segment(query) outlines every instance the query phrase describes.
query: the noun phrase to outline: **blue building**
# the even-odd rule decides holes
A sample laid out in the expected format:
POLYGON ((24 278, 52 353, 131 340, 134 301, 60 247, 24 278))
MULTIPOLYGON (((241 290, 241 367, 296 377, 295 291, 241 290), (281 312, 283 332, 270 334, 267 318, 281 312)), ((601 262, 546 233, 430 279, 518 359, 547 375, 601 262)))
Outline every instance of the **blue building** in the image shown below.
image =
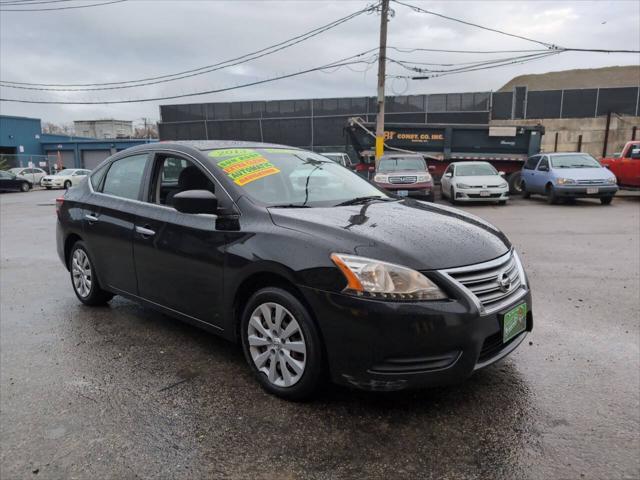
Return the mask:
POLYGON ((55 165, 70 168, 83 168, 92 169, 109 156, 117 152, 133 146, 158 141, 143 139, 98 139, 60 135, 42 134, 41 119, 0 115, 0 160, 4 160, 5 168, 35 166, 50 171, 55 165))

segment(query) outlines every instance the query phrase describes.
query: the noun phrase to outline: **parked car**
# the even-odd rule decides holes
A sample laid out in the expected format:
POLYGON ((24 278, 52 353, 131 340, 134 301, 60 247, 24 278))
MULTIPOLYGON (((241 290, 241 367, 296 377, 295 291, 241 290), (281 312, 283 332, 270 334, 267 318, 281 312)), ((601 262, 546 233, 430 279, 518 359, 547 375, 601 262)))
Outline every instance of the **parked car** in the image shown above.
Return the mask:
POLYGON ((349 168, 353 165, 350 158, 347 153, 339 152, 329 152, 323 153, 321 155, 332 160, 337 163, 349 168))
POLYGON ((627 142, 622 152, 616 156, 604 158, 601 160, 601 164, 612 172, 616 177, 619 186, 630 188, 640 188, 640 141, 632 141, 627 142))
POLYGON ((293 400, 310 396, 327 374, 335 382, 363 389, 393 390, 457 382, 511 353, 532 329, 531 297, 528 282, 518 256, 505 234, 481 219, 447 207, 390 196, 355 173, 319 155, 304 150, 259 143, 210 141, 148 144, 127 149, 107 159, 77 188, 70 189, 57 202, 57 249, 80 303, 99 306, 118 294, 242 344, 245 357, 258 382, 271 393, 293 400), (324 188, 304 188, 321 172, 324 188), (180 164, 177 183, 163 172, 180 164))
POLYGON ((79 184, 91 171, 84 169, 64 169, 54 175, 48 175, 42 178, 41 183, 46 189, 57 188, 61 188, 68 189, 79 184))
POLYGON ((17 177, 14 173, 7 171, 0 170, 0 191, 19 191, 26 192, 30 190, 32 186, 31 182, 23 178, 17 177))
POLYGON ((454 162, 449 165, 441 179, 442 197, 448 197, 451 203, 464 202, 489 201, 504 205, 509 197, 509 184, 503 179, 504 172, 498 172, 489 162, 454 162))
POLYGON ((434 201, 433 182, 432 177, 428 170, 426 163, 422 155, 405 153, 395 153, 393 154, 386 154, 382 156, 376 170, 374 178, 374 183, 384 189, 399 196, 406 197, 418 197, 426 199, 430 201, 434 201))
POLYGON ((39 168, 26 168, 19 167, 15 168, 9 169, 9 171, 17 176, 17 177, 22 178, 28 181, 33 185, 39 185, 43 177, 47 175, 45 171, 39 168))
POLYGON ((581 198, 599 198, 602 204, 609 205, 618 189, 615 175, 605 168, 594 158, 590 155, 585 153, 549 153, 530 157, 523 167, 522 174, 522 189, 523 197, 527 198, 532 194, 541 194, 546 196, 548 203, 555 204, 562 198, 570 199, 581 198))

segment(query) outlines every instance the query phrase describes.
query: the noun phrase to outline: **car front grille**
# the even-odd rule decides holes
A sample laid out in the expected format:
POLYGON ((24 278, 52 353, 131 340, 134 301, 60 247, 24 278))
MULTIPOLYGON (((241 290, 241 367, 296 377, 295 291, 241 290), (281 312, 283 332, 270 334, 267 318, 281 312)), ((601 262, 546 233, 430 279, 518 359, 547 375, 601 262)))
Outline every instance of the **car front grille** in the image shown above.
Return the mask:
POLYGON ((394 184, 409 184, 416 183, 418 177, 414 176, 391 176, 393 177, 389 177, 389 183, 394 184))
POLYGON ((582 185, 596 185, 605 184, 607 180, 601 179, 598 180, 577 180, 577 184, 582 185))
POLYGON ((492 193, 487 196, 488 195, 474 194, 468 194, 466 195, 470 198, 498 198, 502 196, 502 194, 500 193, 492 193))
POLYGON ((489 262, 445 270, 441 272, 456 282, 467 293, 475 298, 484 309, 486 313, 492 313, 502 308, 519 297, 523 295, 525 286, 522 280, 525 274, 515 252, 511 251, 505 255, 489 262))
POLYGON ((470 185, 470 188, 478 189, 487 188, 500 188, 500 185, 470 185))

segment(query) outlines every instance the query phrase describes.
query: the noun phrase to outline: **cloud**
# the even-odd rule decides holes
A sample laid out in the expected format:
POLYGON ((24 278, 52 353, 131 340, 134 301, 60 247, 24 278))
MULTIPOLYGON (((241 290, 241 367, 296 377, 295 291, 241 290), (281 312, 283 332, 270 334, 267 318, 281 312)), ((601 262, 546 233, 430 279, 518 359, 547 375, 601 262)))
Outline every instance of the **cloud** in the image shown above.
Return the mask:
MULTIPOLYGON (((79 83, 112 82, 163 75, 219 62, 284 40, 351 13, 371 3, 362 1, 238 1, 130 1, 101 7, 55 12, 0 14, 0 77, 5 80, 45 83, 79 83)), ((636 2, 502 2, 452 1, 418 4, 434 11, 560 45, 605 48, 640 48, 640 5, 636 2)), ((372 14, 361 16, 313 39, 259 60, 194 78, 133 89, 75 93, 43 92, 0 88, 3 97, 36 99, 71 98, 83 100, 130 99, 186 93, 225 87, 310 68, 375 47, 378 41, 379 16, 372 14)), ((173 101, 116 105, 68 106, 0 103, 0 112, 66 122, 74 119, 111 117, 134 120, 144 116, 158 119, 158 103, 184 103, 238 100, 258 100, 339 96, 374 96, 376 91, 376 67, 360 65, 330 73, 318 72, 268 84, 228 92, 173 101)), ((393 3, 395 14, 389 25, 389 44, 397 47, 456 49, 509 49, 538 48, 530 43, 415 12, 393 3)), ((566 54, 527 64, 424 81, 397 81, 390 83, 389 92, 424 93, 495 90, 515 75, 578 68, 640 63, 636 55, 566 54)), ((436 63, 451 63, 478 60, 480 55, 416 52, 402 54, 389 52, 391 57, 436 63)), ((390 74, 407 74, 399 65, 388 65, 390 74)))

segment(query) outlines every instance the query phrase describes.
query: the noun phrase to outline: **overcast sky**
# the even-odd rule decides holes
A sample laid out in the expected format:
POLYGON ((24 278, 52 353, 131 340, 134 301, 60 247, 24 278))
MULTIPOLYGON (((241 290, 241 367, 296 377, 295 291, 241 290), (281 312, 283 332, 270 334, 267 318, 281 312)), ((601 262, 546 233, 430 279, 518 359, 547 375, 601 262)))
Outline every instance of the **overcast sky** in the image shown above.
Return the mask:
MULTIPOLYGON (((36 83, 75 83, 114 82, 173 73, 229 59, 290 38, 365 7, 370 1, 246 1, 130 0, 121 3, 75 10, 0 14, 0 79, 36 83)), ((458 1, 436 2, 404 0, 437 12, 566 47, 625 49, 640 49, 640 1, 458 1)), ((0 88, 1 97, 48 100, 69 99, 89 101, 163 96, 222 88, 315 67, 378 46, 379 16, 363 15, 313 39, 259 60, 206 75, 158 85, 113 91, 64 94, 0 88)), ((0 114, 40 117, 46 121, 69 122, 75 119, 113 118, 139 121, 140 117, 159 118, 159 103, 178 103, 376 95, 376 66, 359 65, 332 72, 316 72, 277 82, 221 93, 170 101, 117 105, 34 105, 0 102, 0 114)), ((387 94, 458 92, 496 90, 516 75, 579 68, 640 64, 639 55, 625 54, 566 53, 526 64, 421 81, 389 80, 387 94)), ((406 48, 473 49, 478 50, 539 48, 534 44, 422 14, 392 3, 395 14, 389 25, 389 45, 406 48)), ((413 53, 388 52, 390 58, 433 63, 456 63, 505 56, 417 52, 413 53)), ((390 66, 388 73, 407 74, 400 66, 390 66)), ((70 5, 79 2, 60 2, 42 6, 70 5)))

